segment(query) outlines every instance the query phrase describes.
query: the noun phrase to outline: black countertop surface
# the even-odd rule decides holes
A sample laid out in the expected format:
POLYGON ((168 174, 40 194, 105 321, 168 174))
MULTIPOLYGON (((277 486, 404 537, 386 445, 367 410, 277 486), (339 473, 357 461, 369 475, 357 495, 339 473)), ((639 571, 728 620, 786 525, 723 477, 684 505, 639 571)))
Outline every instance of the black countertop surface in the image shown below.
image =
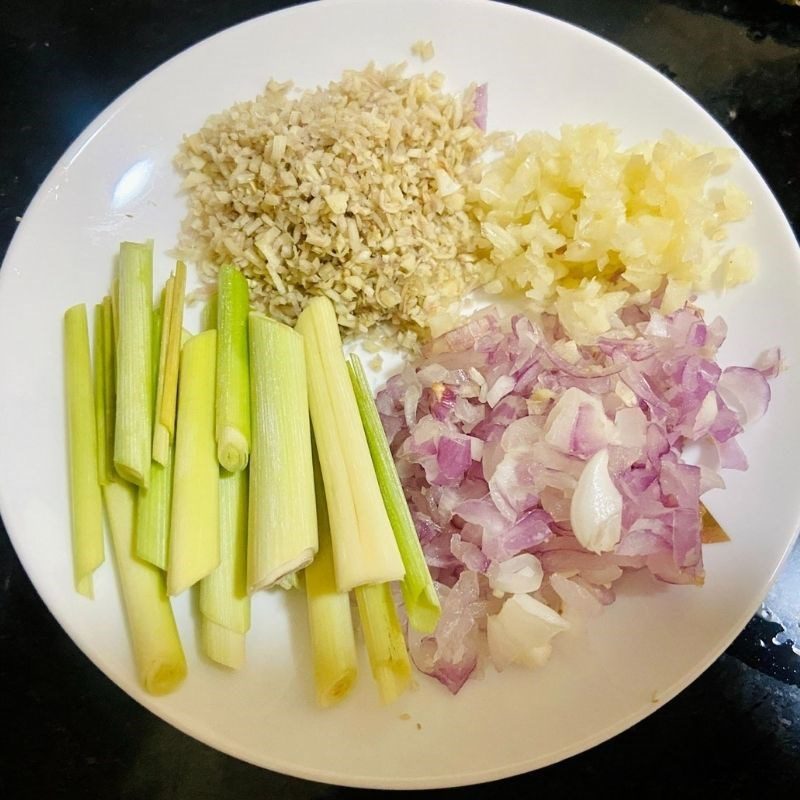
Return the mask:
MULTIPOLYGON (((87 660, 56 623, 35 592, 0 525, 0 722, 0 794, 7 798, 145 798, 149 800, 260 797, 312 798, 368 794, 287 777, 253 767, 217 752, 180 733, 135 703, 87 660)), ((459 797, 521 797, 548 791, 581 797, 606 789, 623 798, 642 788, 655 797, 723 795, 746 798, 796 790, 800 779, 800 651, 792 643, 800 638, 800 551, 795 551, 761 609, 723 656, 678 697, 640 724, 591 751, 536 772, 492 784, 447 791, 459 797)), ((223 28, 290 3, 249 0, 5 0, 0 11, 0 257, 5 253, 19 217, 59 156, 94 116, 137 79, 183 49, 223 28)), ((746 151, 773 190, 797 234, 800 227, 800 5, 768 0, 530 0, 518 3, 580 25, 616 43, 658 68, 699 101, 746 151)))

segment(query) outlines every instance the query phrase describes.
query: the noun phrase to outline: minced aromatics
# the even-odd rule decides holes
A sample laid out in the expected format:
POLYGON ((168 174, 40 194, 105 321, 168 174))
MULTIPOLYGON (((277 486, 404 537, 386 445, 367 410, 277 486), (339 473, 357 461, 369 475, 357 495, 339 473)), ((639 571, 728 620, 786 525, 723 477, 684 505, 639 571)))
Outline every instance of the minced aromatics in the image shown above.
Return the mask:
POLYGON ((631 335, 625 338, 600 338, 588 347, 575 344, 552 315, 535 322, 524 316, 503 316, 491 308, 427 345, 422 360, 391 378, 376 400, 425 554, 442 600, 442 616, 434 636, 419 636, 409 629, 410 649, 418 667, 457 692, 486 651, 499 670, 512 663, 536 666, 549 658, 552 637, 614 601, 614 584, 627 569, 645 569, 667 583, 700 584, 703 580, 700 496, 709 489, 724 487, 717 468, 745 469, 748 465, 735 437, 766 411, 770 397, 769 381, 781 369, 778 350, 766 352, 755 367, 719 367, 715 356, 727 333, 720 317, 707 324, 698 308, 688 305, 666 316, 655 309, 628 308, 622 313, 631 335), (708 450, 702 467, 685 462, 682 450, 691 441, 708 450))
POLYGON ((480 175, 479 161, 489 142, 480 125, 486 94, 471 86, 461 94, 444 93, 442 74, 404 76, 403 64, 380 69, 372 65, 361 71, 347 70, 338 82, 297 95, 290 84, 271 81, 261 95, 210 118, 200 131, 185 138, 176 159, 190 203, 179 248, 211 283, 220 264, 233 263, 248 277, 253 305, 281 321, 293 324, 309 297, 322 294, 333 300, 342 332, 362 334, 383 322, 402 332, 400 344, 412 348, 418 335, 428 327, 429 317, 487 280, 478 263, 479 223, 464 210, 466 190, 480 175))
POLYGON ((727 223, 741 219, 749 213, 750 202, 738 187, 711 180, 727 171, 736 155, 734 150, 699 145, 667 131, 659 141, 642 143, 628 150, 620 147, 617 132, 604 124, 561 127, 560 137, 537 131, 523 135, 505 155, 491 163, 478 186, 467 197, 467 207, 479 220, 490 249, 488 259, 497 271, 488 291, 526 295, 534 312, 556 312, 571 338, 588 343, 617 324, 619 310, 627 305, 648 303, 656 296, 664 313, 680 308, 696 292, 735 286, 754 277, 755 254, 745 246, 724 247, 727 223))

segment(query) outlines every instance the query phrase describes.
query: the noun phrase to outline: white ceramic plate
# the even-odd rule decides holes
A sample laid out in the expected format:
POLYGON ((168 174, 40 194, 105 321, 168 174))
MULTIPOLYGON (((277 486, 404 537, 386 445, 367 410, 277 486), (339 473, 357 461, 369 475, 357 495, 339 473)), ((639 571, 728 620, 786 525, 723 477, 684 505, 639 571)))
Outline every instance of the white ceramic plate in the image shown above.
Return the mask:
MULTIPOLYGON (((382 64, 408 59, 413 41, 431 38, 436 48, 435 61, 411 67, 443 70, 454 89, 473 81, 489 83, 490 126, 495 129, 558 128, 559 124, 607 120, 631 143, 670 128, 697 139, 732 145, 723 130, 687 96, 649 67, 592 35, 544 16, 475 0, 345 0, 294 8, 240 25, 189 49, 136 84, 91 124, 52 171, 23 218, 0 275, 0 508, 14 546, 42 598, 70 636, 109 678, 163 719, 212 746, 258 765, 308 778, 350 785, 397 788, 456 785, 493 779, 541 767, 597 744, 640 720, 687 685, 720 654, 753 613, 792 542, 800 514, 800 418, 790 400, 800 395, 800 370, 790 370, 774 383, 774 400, 768 416, 741 438, 751 462, 750 472, 727 474, 729 490, 712 494, 708 503, 734 541, 707 549, 707 583, 703 589, 658 586, 639 577, 628 583, 619 600, 581 637, 561 636, 550 665, 537 671, 490 672, 455 696, 422 675, 417 689, 390 708, 380 707, 365 663, 357 690, 340 708, 322 712, 313 706, 303 599, 279 593, 256 596, 247 667, 238 674, 228 674, 199 659, 188 595, 174 603, 190 664, 190 676, 178 693, 158 700, 143 694, 136 682, 113 570, 108 563, 97 573, 94 603, 75 594, 71 580, 62 386, 62 312, 74 302, 95 302, 108 288, 113 256, 121 239, 156 238, 158 279, 167 275, 183 206, 171 160, 182 134, 197 129, 208 114, 255 95, 270 76, 316 86, 372 59, 382 64)), ((780 342, 791 365, 800 361, 800 266, 796 244, 776 201, 744 156, 733 174, 753 199, 753 215, 735 234, 757 246, 763 268, 755 283, 706 304, 725 313, 731 332, 722 360, 746 364, 766 347, 780 342)))

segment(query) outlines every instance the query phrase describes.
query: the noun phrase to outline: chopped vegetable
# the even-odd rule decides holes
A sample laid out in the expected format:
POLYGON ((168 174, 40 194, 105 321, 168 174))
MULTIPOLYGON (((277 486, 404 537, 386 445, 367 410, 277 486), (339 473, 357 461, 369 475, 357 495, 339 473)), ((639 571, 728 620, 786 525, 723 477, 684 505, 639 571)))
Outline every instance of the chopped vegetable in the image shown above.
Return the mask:
POLYGON ((337 585, 340 591, 348 591, 357 586, 403 579, 404 568, 381 495, 341 347, 341 342, 333 306, 326 297, 312 298, 298 319, 297 330, 304 336, 309 388, 309 404, 324 485, 330 521, 337 585))
POLYGON ((216 433, 219 463, 227 470, 232 472, 243 469, 248 463, 250 447, 250 408, 248 330, 249 297, 247 281, 241 273, 231 265, 220 267, 218 285, 217 327, 218 332, 216 398, 216 433))
POLYGON ((352 355, 348 365, 357 403, 381 493, 405 568, 405 576, 401 584, 405 606, 410 624, 420 632, 431 633, 435 628, 441 613, 440 604, 401 485, 387 439, 362 364, 356 355, 352 355))
POLYGON ((167 584, 171 596, 180 593, 213 571, 220 563, 219 517, 219 471, 214 433, 214 397, 216 350, 216 332, 212 330, 197 335, 187 341, 182 350, 174 465, 171 531, 169 546, 167 584))
POLYGON ((79 594, 93 598, 92 572, 104 561, 102 522, 102 502, 98 474, 97 432, 86 306, 81 304, 67 310, 64 317, 65 349, 65 365, 68 435, 73 566, 75 587, 79 594))
POLYGON ((249 320, 253 437, 251 458, 248 551, 248 589, 252 591, 279 583, 310 563, 318 548, 305 359, 303 338, 289 327, 253 312, 249 320))
POLYGON ((239 669, 243 666, 245 659, 245 634, 218 624, 205 616, 201 616, 200 625, 200 640, 201 648, 207 657, 216 662, 232 669, 239 669))
POLYGON ((219 481, 220 549, 220 565, 201 581, 199 599, 201 613, 217 624, 243 634, 250 629, 250 600, 246 586, 247 548, 248 479, 245 470, 234 473, 221 473, 219 481))
POLYGON ((108 482, 117 479, 117 474, 114 465, 114 450, 116 407, 116 338, 114 320, 113 304, 110 296, 106 296, 102 303, 102 320, 103 324, 102 341, 102 367, 96 363, 96 369, 101 368, 103 373, 103 382, 102 380, 104 412, 103 413, 105 433, 104 441, 98 440, 98 448, 104 447, 105 452, 106 478, 108 482))
POLYGON ((727 332, 721 319, 707 323, 698 308, 689 305, 669 315, 643 308, 628 316, 628 328, 587 346, 566 337, 559 320, 547 315, 533 320, 488 309, 428 345, 423 360, 390 379, 376 400, 428 565, 442 601, 442 616, 433 636, 420 637, 409 627, 409 649, 416 665, 456 693, 474 669, 490 617, 497 665, 513 662, 538 663, 548 658, 549 645, 530 651, 531 636, 514 634, 539 623, 522 607, 497 614, 515 595, 537 591, 536 598, 575 620, 594 614, 615 600, 614 585, 626 569, 643 569, 669 583, 700 584, 704 581, 700 498, 707 490, 724 486, 718 471, 708 466, 716 449, 720 467, 746 468, 746 461, 736 440, 744 425, 762 416, 769 402, 769 381, 780 370, 780 353, 770 352, 755 368, 720 368, 715 358, 727 332), (683 448, 694 441, 709 450, 702 466, 685 463, 683 448))
POLYGON ((355 594, 372 673, 377 684, 381 700, 386 704, 394 702, 409 686, 411 678, 411 667, 402 630, 392 596, 390 583, 355 587, 355 594))
POLYGON ((154 458, 165 465, 167 457, 166 448, 174 441, 180 356, 183 334, 183 316, 185 296, 186 268, 184 262, 178 261, 174 275, 168 282, 165 298, 162 340, 167 335, 167 342, 162 344, 163 368, 159 368, 157 409, 154 436, 154 458))
POLYGON ((162 323, 158 347, 157 372, 154 414, 154 429, 152 449, 154 460, 163 465, 166 458, 166 451, 170 442, 170 435, 168 429, 160 421, 163 398, 170 334, 170 317, 174 287, 174 276, 170 276, 162 292, 161 303, 162 323))
MULTIPOLYGON (((165 466, 154 460, 151 464, 148 488, 140 487, 137 498, 136 525, 136 552, 139 557, 165 570, 167 566, 167 560, 171 507, 172 481, 172 465, 171 448, 168 447, 165 466)), ((168 306, 164 303, 161 310, 154 311, 153 320, 153 337, 152 342, 154 357, 152 362, 153 374, 154 400, 157 405, 155 388, 159 372, 158 350, 162 339, 162 312, 168 306)))
POLYGON ((108 461, 108 453, 106 449, 107 435, 107 428, 105 402, 105 386, 106 376, 104 350, 104 314, 103 303, 95 305, 93 329, 94 373, 94 403, 98 469, 97 473, 98 481, 101 486, 105 485, 112 479, 113 461, 108 461))
POLYGON ((187 675, 187 667, 172 609, 166 591, 164 573, 156 567, 139 559, 134 552, 134 524, 136 497, 135 488, 122 482, 113 482, 104 487, 103 493, 119 581, 139 680, 144 689, 152 695, 163 695, 176 689, 187 675))
POLYGON ((151 383, 152 337, 152 266, 153 242, 142 244, 123 242, 120 247, 119 262, 118 306, 119 324, 116 359, 117 374, 114 464, 121 477, 139 486, 147 486, 150 473, 152 425, 152 387, 151 383))
POLYGON ((357 678, 357 658, 349 595, 345 592, 339 592, 336 586, 330 530, 324 491, 318 463, 315 458, 316 503, 319 539, 319 550, 313 562, 307 566, 304 572, 317 704, 323 707, 329 707, 339 702, 349 693, 357 678))

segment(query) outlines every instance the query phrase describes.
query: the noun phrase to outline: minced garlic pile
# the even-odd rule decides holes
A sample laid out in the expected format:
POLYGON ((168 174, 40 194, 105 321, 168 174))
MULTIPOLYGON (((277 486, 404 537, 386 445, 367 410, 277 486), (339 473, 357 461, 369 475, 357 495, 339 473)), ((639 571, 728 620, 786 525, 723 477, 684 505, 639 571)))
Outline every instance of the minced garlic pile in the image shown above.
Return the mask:
POLYGON ((185 138, 176 160, 189 197, 189 211, 180 245, 181 254, 198 264, 202 275, 212 281, 220 264, 231 261, 248 276, 253 304, 281 321, 292 324, 310 296, 325 294, 333 301, 344 333, 365 333, 383 322, 400 331, 400 345, 413 348, 419 333, 427 329, 430 316, 463 296, 488 278, 477 265, 481 225, 464 211, 465 188, 481 176, 477 161, 487 148, 487 137, 474 123, 473 86, 462 95, 446 94, 442 74, 404 76, 402 64, 382 70, 371 65, 362 71, 346 71, 339 82, 294 96, 290 85, 270 82, 263 94, 209 119, 200 131, 185 138))

